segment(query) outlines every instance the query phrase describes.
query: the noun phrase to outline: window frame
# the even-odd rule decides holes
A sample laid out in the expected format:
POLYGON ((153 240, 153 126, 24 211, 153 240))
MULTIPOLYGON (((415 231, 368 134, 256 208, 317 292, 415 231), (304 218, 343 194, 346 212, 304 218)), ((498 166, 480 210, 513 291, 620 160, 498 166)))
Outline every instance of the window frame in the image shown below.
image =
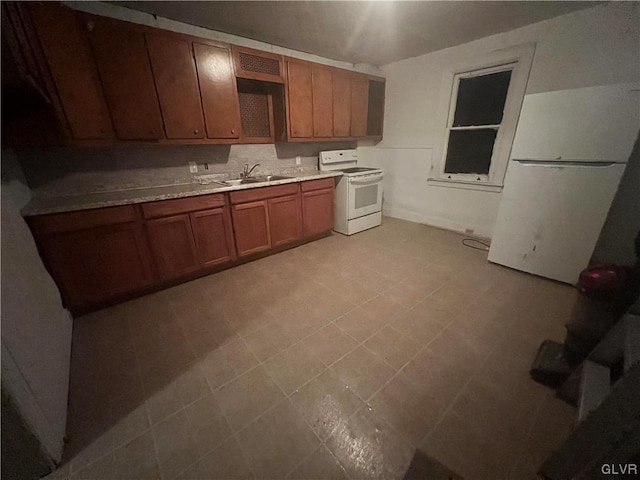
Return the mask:
POLYGON ((505 121, 505 116, 504 112, 508 103, 511 101, 512 83, 516 62, 509 64, 481 69, 462 73, 455 74, 453 87, 451 97, 451 104, 448 117, 446 138, 444 142, 443 158, 440 175, 448 179, 488 183, 491 177, 495 162, 494 161, 504 136, 502 127, 505 121), (460 80, 482 76, 506 71, 511 71, 511 76, 503 109, 503 116, 500 124, 491 124, 455 127, 453 125, 456 110, 458 103, 458 96, 460 80), (496 136, 493 147, 488 174, 462 173, 445 173, 448 150, 449 139, 452 130, 458 131, 481 130, 491 130, 496 130, 496 136))
MULTIPOLYGON (((460 63, 451 67, 444 72, 441 83, 440 104, 438 112, 438 122, 442 129, 442 133, 437 140, 434 153, 434 159, 427 182, 440 186, 499 192, 502 188, 520 111, 528 80, 535 49, 534 42, 492 52, 482 61, 460 63), (511 69, 512 72, 501 124, 499 126, 494 146, 488 175, 445 173, 446 159, 449 136, 455 113, 460 78, 467 78, 511 69)), ((468 127, 453 127, 453 129, 471 129, 468 127)))

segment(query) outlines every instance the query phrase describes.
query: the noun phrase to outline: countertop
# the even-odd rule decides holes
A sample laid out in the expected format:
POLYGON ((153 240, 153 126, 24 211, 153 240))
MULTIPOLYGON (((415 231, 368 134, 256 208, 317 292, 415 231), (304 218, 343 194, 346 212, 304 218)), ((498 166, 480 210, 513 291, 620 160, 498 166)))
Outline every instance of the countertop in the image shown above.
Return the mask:
POLYGON ((313 172, 296 174, 290 178, 271 181, 231 186, 224 186, 217 183, 202 184, 198 182, 103 192, 52 196, 35 194, 31 201, 20 211, 23 216, 30 216, 83 210, 164 200, 256 188, 341 176, 341 171, 323 172, 313 172))

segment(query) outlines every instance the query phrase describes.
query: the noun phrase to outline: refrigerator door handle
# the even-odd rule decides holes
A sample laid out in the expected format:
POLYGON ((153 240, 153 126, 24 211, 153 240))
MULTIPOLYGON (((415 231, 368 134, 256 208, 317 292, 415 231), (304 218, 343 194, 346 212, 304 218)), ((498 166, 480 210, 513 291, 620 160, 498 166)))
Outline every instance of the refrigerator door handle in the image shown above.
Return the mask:
POLYGON ((513 160, 523 165, 530 166, 573 166, 596 167, 608 167, 617 164, 617 162, 607 161, 592 162, 590 161, 574 161, 552 160, 525 160, 515 159, 513 160))

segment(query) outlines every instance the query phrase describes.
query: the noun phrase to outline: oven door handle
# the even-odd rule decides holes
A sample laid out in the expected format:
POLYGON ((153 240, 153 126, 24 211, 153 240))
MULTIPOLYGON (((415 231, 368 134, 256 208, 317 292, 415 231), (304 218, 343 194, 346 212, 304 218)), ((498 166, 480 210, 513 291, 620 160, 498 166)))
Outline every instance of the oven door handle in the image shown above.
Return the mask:
POLYGON ((355 185, 366 185, 376 183, 383 179, 383 174, 381 174, 374 176, 370 177, 366 177, 366 179, 361 180, 355 179, 351 179, 350 178, 349 183, 355 185))

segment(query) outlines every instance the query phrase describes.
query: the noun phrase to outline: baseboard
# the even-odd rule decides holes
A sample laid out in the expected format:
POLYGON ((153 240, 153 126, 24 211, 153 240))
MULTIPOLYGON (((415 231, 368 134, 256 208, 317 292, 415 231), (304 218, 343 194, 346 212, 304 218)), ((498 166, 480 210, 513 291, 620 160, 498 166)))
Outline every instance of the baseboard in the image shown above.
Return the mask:
POLYGON ((491 239, 491 232, 484 227, 476 225, 461 224, 457 222, 445 219, 434 217, 429 217, 414 211, 397 207, 385 207, 383 210, 383 215, 426 225, 451 231, 458 233, 465 234, 467 229, 473 229, 473 236, 487 239, 491 239))

